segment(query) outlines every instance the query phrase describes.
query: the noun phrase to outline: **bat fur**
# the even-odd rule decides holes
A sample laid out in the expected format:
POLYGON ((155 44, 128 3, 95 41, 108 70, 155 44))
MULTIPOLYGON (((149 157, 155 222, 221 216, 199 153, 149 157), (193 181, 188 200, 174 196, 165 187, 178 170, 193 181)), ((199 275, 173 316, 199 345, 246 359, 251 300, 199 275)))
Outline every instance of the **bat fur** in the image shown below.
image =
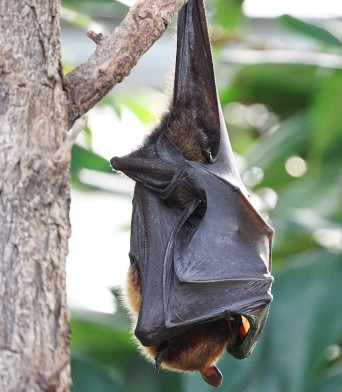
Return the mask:
MULTIPOLYGON (((142 148, 123 158, 114 157, 111 161, 113 167, 124 172, 137 182, 132 223, 131 263, 124 292, 124 304, 129 310, 140 350, 150 361, 155 362, 156 373, 161 367, 182 372, 199 371, 206 382, 218 388, 222 382, 222 375, 215 365, 226 350, 236 358, 243 359, 251 353, 265 324, 268 312, 269 304, 272 299, 269 289, 273 279, 266 268, 270 263, 270 245, 273 232, 255 211, 242 191, 243 185, 230 160, 229 143, 219 106, 213 70, 208 33, 205 21, 204 5, 202 0, 190 0, 179 14, 176 71, 173 97, 169 110, 162 118, 160 123, 145 141, 142 148), (215 300, 207 301, 204 307, 188 312, 172 297, 166 299, 186 316, 195 317, 204 321, 185 324, 182 317, 179 321, 171 311, 169 325, 154 324, 154 320, 167 319, 162 312, 169 309, 158 298, 166 292, 181 293, 181 283, 185 282, 192 295, 197 295, 198 271, 190 269, 190 277, 171 276, 175 285, 161 292, 160 283, 165 286, 164 281, 153 282, 153 266, 145 256, 145 250, 151 250, 159 280, 163 261, 163 248, 158 249, 159 239, 154 226, 152 231, 148 223, 163 216, 180 225, 173 228, 181 231, 168 233, 169 227, 165 227, 170 240, 182 239, 207 217, 207 226, 211 229, 210 233, 202 229, 203 234, 212 238, 218 256, 208 258, 213 265, 220 256, 230 251, 230 242, 237 236, 239 240, 233 250, 242 252, 248 257, 239 258, 240 272, 249 271, 248 278, 242 276, 241 286, 236 284, 234 277, 225 275, 224 285, 232 289, 233 294, 230 300, 236 301, 242 312, 236 312, 235 304, 228 313, 216 304, 214 308, 218 318, 203 317, 215 300), (207 196, 216 201, 226 190, 225 201, 233 214, 232 219, 219 204, 217 210, 224 217, 218 224, 219 234, 227 241, 215 242, 215 227, 210 218, 216 219, 215 208, 207 209, 207 196), (152 162, 150 173, 148 159, 155 159, 159 140, 166 156, 175 155, 175 160, 152 162), (182 208, 181 218, 189 211, 185 207, 195 206, 196 199, 200 202, 184 222, 175 220, 175 212, 178 207, 182 208), (179 164, 179 155, 166 139, 165 134, 188 162, 179 164), (179 325, 182 332, 175 336, 170 327, 173 321, 173 327, 179 325), (242 303, 244 295, 254 295, 249 304, 242 303), (269 257, 266 262, 261 258, 260 249, 269 257), (176 165, 176 173, 170 180, 168 177, 176 165), (172 189, 162 188, 161 184, 168 183, 172 189), (177 170, 183 167, 180 173, 184 180, 183 184, 177 170), (153 172, 159 173, 160 177, 153 179, 153 172), (139 232, 141 222, 146 233, 139 232), (149 308, 150 301, 154 304, 153 311, 149 308), (197 179, 209 182, 197 184, 197 179), (241 292, 240 287, 247 287, 247 291, 241 292), (170 191, 170 198, 165 194, 165 190, 170 191), (189 186, 189 194, 183 190, 189 186), (198 178, 191 178, 193 172, 198 178), (246 306, 254 307, 254 312, 246 306), (164 168, 170 164, 170 170, 164 168), (246 230, 239 230, 246 225, 246 230)), ((195 231, 193 243, 201 248, 204 257, 199 263, 206 260, 206 250, 201 247, 201 233, 195 231)), ((180 240, 179 247, 188 263, 194 253, 186 253, 180 240)), ((228 256, 225 262, 217 265, 218 271, 223 271, 224 266, 234 264, 228 256)), ((170 262, 172 247, 166 252, 164 262, 170 262)), ((214 287, 217 280, 216 276, 211 279, 214 287)), ((163 238, 163 247, 167 241, 163 238)), ((231 304, 224 309, 229 310, 231 304)))
MULTIPOLYGON (((199 371, 207 382, 217 387, 222 384, 222 375, 215 366, 229 344, 232 336, 233 324, 232 319, 222 319, 200 324, 172 338, 158 346, 145 347, 138 343, 140 350, 146 358, 152 361, 156 361, 156 371, 161 366, 168 369, 178 371, 199 371)), ((170 139, 178 148, 183 155, 185 159, 202 162, 206 162, 211 152, 209 141, 213 139, 214 131, 210 137, 206 136, 211 131, 208 118, 197 118, 197 125, 189 120, 189 116, 186 115, 187 111, 183 109, 175 114, 170 118, 168 114, 164 116, 160 124, 145 141, 145 146, 151 144, 167 126, 167 134, 170 139)), ((142 297, 140 275, 137 263, 133 261, 128 272, 124 303, 132 316, 134 327, 140 310, 142 297)), ((240 329, 240 338, 242 342, 248 331, 247 326, 245 330, 240 329)), ((201 113, 205 113, 204 109, 201 113)))

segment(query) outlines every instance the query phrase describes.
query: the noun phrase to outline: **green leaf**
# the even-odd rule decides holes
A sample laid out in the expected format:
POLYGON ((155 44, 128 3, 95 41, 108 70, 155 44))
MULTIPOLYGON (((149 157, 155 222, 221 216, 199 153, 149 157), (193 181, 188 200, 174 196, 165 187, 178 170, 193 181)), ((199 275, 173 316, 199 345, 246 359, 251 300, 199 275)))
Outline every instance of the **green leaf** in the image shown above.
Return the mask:
POLYGON ((337 47, 342 48, 342 42, 335 36, 327 30, 314 24, 306 22, 296 18, 289 15, 283 15, 277 19, 286 26, 299 33, 303 35, 313 39, 323 44, 337 47))
POLYGON ((270 135, 261 136, 257 140, 246 153, 246 157, 248 161, 249 166, 257 166, 266 171, 279 161, 284 162, 285 158, 294 155, 309 138, 309 129, 308 118, 302 113, 283 122, 278 130, 270 135))
MULTIPOLYGON (((119 21, 125 16, 128 10, 128 7, 125 1, 113 0, 82 0, 84 1, 76 0, 62 0, 61 3, 62 7, 70 9, 76 12, 81 14, 86 15, 90 18, 94 17, 99 18, 104 16, 108 18, 114 18, 119 21)), ((112 22, 110 27, 113 27, 112 22)))
POLYGON ((236 101, 244 104, 261 103, 269 106, 279 115, 284 118, 288 117, 301 111, 306 110, 316 92, 320 87, 322 83, 322 78, 317 72, 317 66, 294 64, 257 64, 244 66, 237 71, 233 81, 229 80, 226 90, 221 92, 220 96, 223 104, 236 101))
POLYGON ((182 378, 179 374, 161 371, 157 378, 155 375, 153 365, 142 358, 134 344, 130 333, 128 332, 130 323, 126 322, 126 328, 122 329, 121 320, 118 324, 116 320, 118 313, 112 315, 104 315, 98 314, 96 319, 94 313, 88 317, 84 315, 80 318, 77 314, 72 318, 71 325, 73 333, 72 346, 72 354, 85 356, 101 365, 105 369, 114 369, 116 376, 115 380, 120 380, 120 384, 125 385, 125 391, 132 392, 148 392, 152 391, 175 392, 183 392, 182 378), (108 320, 112 317, 112 321, 108 320))
POLYGON ((279 221, 283 223, 294 219, 293 213, 297 211, 297 222, 300 223, 300 210, 306 213, 301 215, 302 225, 308 227, 311 231, 315 229, 329 227, 339 227, 341 224, 341 217, 342 201, 341 197, 342 181, 342 171, 339 163, 333 166, 327 166, 323 171, 319 172, 315 171, 309 172, 307 178, 296 179, 284 190, 280 196, 279 202, 283 208, 275 211, 274 217, 279 221), (329 224, 328 219, 337 221, 329 224))
POLYGON ((315 97, 310 112, 310 117, 312 125, 312 139, 309 157, 312 161, 317 161, 321 164, 324 157, 324 160, 335 159, 341 156, 342 140, 342 112, 341 108, 342 96, 342 70, 336 70, 325 82, 323 87, 315 97), (335 150, 335 154, 330 154, 335 150))
POLYGON ((122 392, 127 390, 122 388, 111 376, 107 370, 102 366, 98 364, 90 358, 84 355, 72 355, 71 368, 73 386, 72 387, 72 392, 122 392))
MULTIPOLYGON (((85 168, 86 169, 102 172, 109 173, 115 173, 107 160, 95 153, 76 144, 72 147, 71 170, 72 176, 71 181, 72 187, 81 191, 86 191, 103 190, 108 191, 108 189, 103 189, 100 187, 86 184, 82 182, 79 175, 81 169, 85 168)), ((88 136, 88 138, 91 143, 91 138, 90 140, 88 136)))
POLYGON ((134 105, 133 103, 131 104, 126 105, 137 117, 143 124, 148 125, 146 124, 151 124, 156 122, 156 118, 151 112, 140 105, 134 105))
POLYGON ((264 178, 260 185, 264 187, 269 187, 273 189, 277 192, 281 190, 294 180, 286 171, 285 163, 288 158, 294 155, 298 155, 302 156, 310 136, 310 131, 307 116, 303 112, 281 123, 280 128, 272 134, 267 134, 259 137, 245 153, 248 163, 248 168, 255 166, 261 168, 264 172, 264 178))
POLYGON ((274 289, 274 302, 271 312, 269 327, 269 341, 272 349, 278 351, 271 353, 267 364, 274 367, 275 379, 282 380, 284 389, 289 392, 310 391, 320 380, 320 369, 327 360, 325 356, 325 349, 338 341, 342 332, 342 312, 337 310, 336 305, 342 301, 342 290, 331 290, 332 286, 338 288, 339 281, 342 277, 342 267, 340 256, 331 254, 325 251, 318 251, 295 256, 290 266, 278 276, 274 289))
MULTIPOLYGON (((125 330, 108 325, 104 325, 103 322, 97 324, 96 320, 86 320, 84 316, 81 319, 76 316, 71 319, 71 326, 73 333, 72 346, 72 350, 85 353, 90 357, 98 358, 97 360, 104 364, 109 364, 121 361, 120 367, 121 366, 127 365, 131 356, 134 351, 129 332, 129 324, 127 324, 125 330)), ((115 315, 110 316, 115 319, 115 315)))
POLYGON ((342 390, 341 385, 342 387, 342 367, 340 364, 340 366, 329 370, 323 373, 322 377, 322 381, 317 385, 312 392, 341 392, 342 390))
POLYGON ((130 92, 126 92, 120 93, 119 97, 116 98, 120 100, 120 106, 129 108, 137 117, 143 124, 148 125, 152 123, 155 123, 159 115, 165 111, 165 95, 158 91, 151 88, 146 88, 144 89, 140 88, 130 92))
POLYGON ((106 29, 104 25, 98 22, 96 22, 88 15, 79 11, 80 10, 75 10, 65 7, 61 6, 61 19, 65 22, 67 22, 87 31, 91 29, 94 29, 102 31, 106 31, 106 29))
POLYGON ((89 326, 94 324, 98 327, 107 328, 116 332, 125 333, 129 332, 130 320, 126 313, 121 306, 118 306, 115 315, 98 312, 94 311, 86 310, 72 310, 72 316, 73 322, 79 322, 89 326))
POLYGON ((75 144, 72 149, 72 153, 71 166, 72 172, 77 171, 82 168, 103 172, 109 173, 113 172, 113 171, 108 161, 104 158, 95 153, 80 146, 75 144))
POLYGON ((212 16, 213 21, 230 32, 235 31, 242 31, 243 26, 246 19, 242 10, 243 0, 215 0, 209 4, 212 8, 214 12, 212 16))

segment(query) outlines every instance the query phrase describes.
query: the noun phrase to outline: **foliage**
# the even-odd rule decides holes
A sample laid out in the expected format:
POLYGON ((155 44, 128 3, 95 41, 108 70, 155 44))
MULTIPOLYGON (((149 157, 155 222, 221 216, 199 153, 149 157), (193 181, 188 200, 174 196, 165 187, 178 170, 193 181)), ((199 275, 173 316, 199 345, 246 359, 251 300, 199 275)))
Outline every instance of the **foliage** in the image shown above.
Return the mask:
MULTIPOLYGON (((341 41, 325 28, 287 16, 277 19, 277 25, 287 29, 300 40, 302 36, 310 40, 315 51, 312 55, 313 62, 272 63, 226 64, 224 49, 233 47, 236 40, 246 49, 250 49, 247 29, 241 29, 249 23, 241 11, 242 1, 215 0, 208 4, 213 36, 222 35, 215 48, 220 95, 226 118, 233 149, 243 156, 243 177, 253 193, 256 201, 276 230, 273 258, 274 286, 274 300, 266 328, 252 356, 241 362, 225 356, 220 365, 225 377, 222 390, 277 392, 341 392, 342 378, 341 344, 342 340, 342 291, 340 285, 342 278, 342 205, 341 200, 342 178, 342 70, 318 63, 322 54, 335 54, 342 62, 341 41), (222 34, 222 29, 232 34, 222 34)), ((113 316, 87 313, 73 315, 72 372, 74 385, 73 392, 102 391, 142 391, 149 390, 176 391, 211 390, 198 375, 190 376, 163 372, 156 378, 151 367, 137 353, 128 331, 130 325, 120 308, 113 316)), ((72 169, 74 183, 80 185, 79 173, 81 168, 103 171, 108 171, 105 161, 93 153, 89 142, 87 148, 76 146, 73 151, 72 169)), ((131 100, 126 97, 125 104, 146 124, 156 115, 137 101, 132 93, 131 100)), ((88 0, 86 8, 79 8, 83 12, 89 12, 107 1, 88 0)), ((77 10, 80 3, 75 0, 64 0, 64 6, 77 10)), ((117 111, 119 101, 107 98, 106 105, 110 105, 117 111)), ((112 6, 122 10, 123 4, 111 1, 112 6)))

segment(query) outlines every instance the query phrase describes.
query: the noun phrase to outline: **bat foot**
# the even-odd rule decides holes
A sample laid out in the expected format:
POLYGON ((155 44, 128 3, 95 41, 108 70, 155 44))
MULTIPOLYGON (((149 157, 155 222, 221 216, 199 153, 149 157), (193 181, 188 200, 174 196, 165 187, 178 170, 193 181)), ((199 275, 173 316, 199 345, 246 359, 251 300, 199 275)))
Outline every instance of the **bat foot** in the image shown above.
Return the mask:
POLYGON ((223 377, 221 372, 220 371, 216 366, 212 366, 212 367, 207 368, 200 371, 201 374, 203 379, 209 384, 215 387, 220 387, 223 381, 223 377))
POLYGON ((202 148, 201 151, 202 154, 208 163, 213 163, 214 161, 214 160, 211 153, 210 149, 206 149, 202 148))
POLYGON ((159 357, 155 357, 155 375, 158 375, 160 370, 162 359, 159 357))
POLYGON ((168 348, 168 343, 165 341, 161 343, 156 347, 155 366, 155 374, 158 375, 159 373, 163 358, 163 357, 166 352, 168 348))

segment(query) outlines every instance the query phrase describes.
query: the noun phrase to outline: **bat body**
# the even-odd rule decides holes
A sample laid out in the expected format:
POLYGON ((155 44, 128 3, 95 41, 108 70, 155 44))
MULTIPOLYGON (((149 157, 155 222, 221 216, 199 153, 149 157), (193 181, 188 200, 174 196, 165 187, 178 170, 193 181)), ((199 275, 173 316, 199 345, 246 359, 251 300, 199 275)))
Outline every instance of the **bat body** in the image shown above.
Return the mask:
MULTIPOLYGON (((224 352, 229 343, 232 336, 233 324, 232 320, 228 319, 219 320, 200 324, 172 338, 167 341, 163 341, 161 345, 145 347, 140 344, 140 348, 143 354, 147 359, 156 361, 156 371, 158 372, 161 364, 167 369, 179 371, 199 371, 204 379, 210 384, 219 387, 222 382, 222 375, 215 365, 224 352)), ((132 317, 134 326, 140 310, 142 297, 140 273, 136 261, 130 265, 124 297, 124 302, 132 317)), ((248 331, 240 328, 240 336, 242 342, 248 331)))
POLYGON ((273 280, 270 274, 272 230, 255 210, 233 162, 233 156, 217 95, 203 0, 190 0, 179 13, 176 70, 172 106, 141 148, 122 158, 115 157, 110 161, 114 168, 125 173, 136 181, 133 204, 130 258, 131 262, 126 287, 127 303, 134 321, 135 334, 142 345, 144 353, 155 360, 157 372, 160 366, 179 371, 199 371, 207 382, 217 387, 222 384, 222 376, 215 364, 226 350, 236 358, 244 358, 251 353, 263 329, 272 297, 270 291, 273 280))

